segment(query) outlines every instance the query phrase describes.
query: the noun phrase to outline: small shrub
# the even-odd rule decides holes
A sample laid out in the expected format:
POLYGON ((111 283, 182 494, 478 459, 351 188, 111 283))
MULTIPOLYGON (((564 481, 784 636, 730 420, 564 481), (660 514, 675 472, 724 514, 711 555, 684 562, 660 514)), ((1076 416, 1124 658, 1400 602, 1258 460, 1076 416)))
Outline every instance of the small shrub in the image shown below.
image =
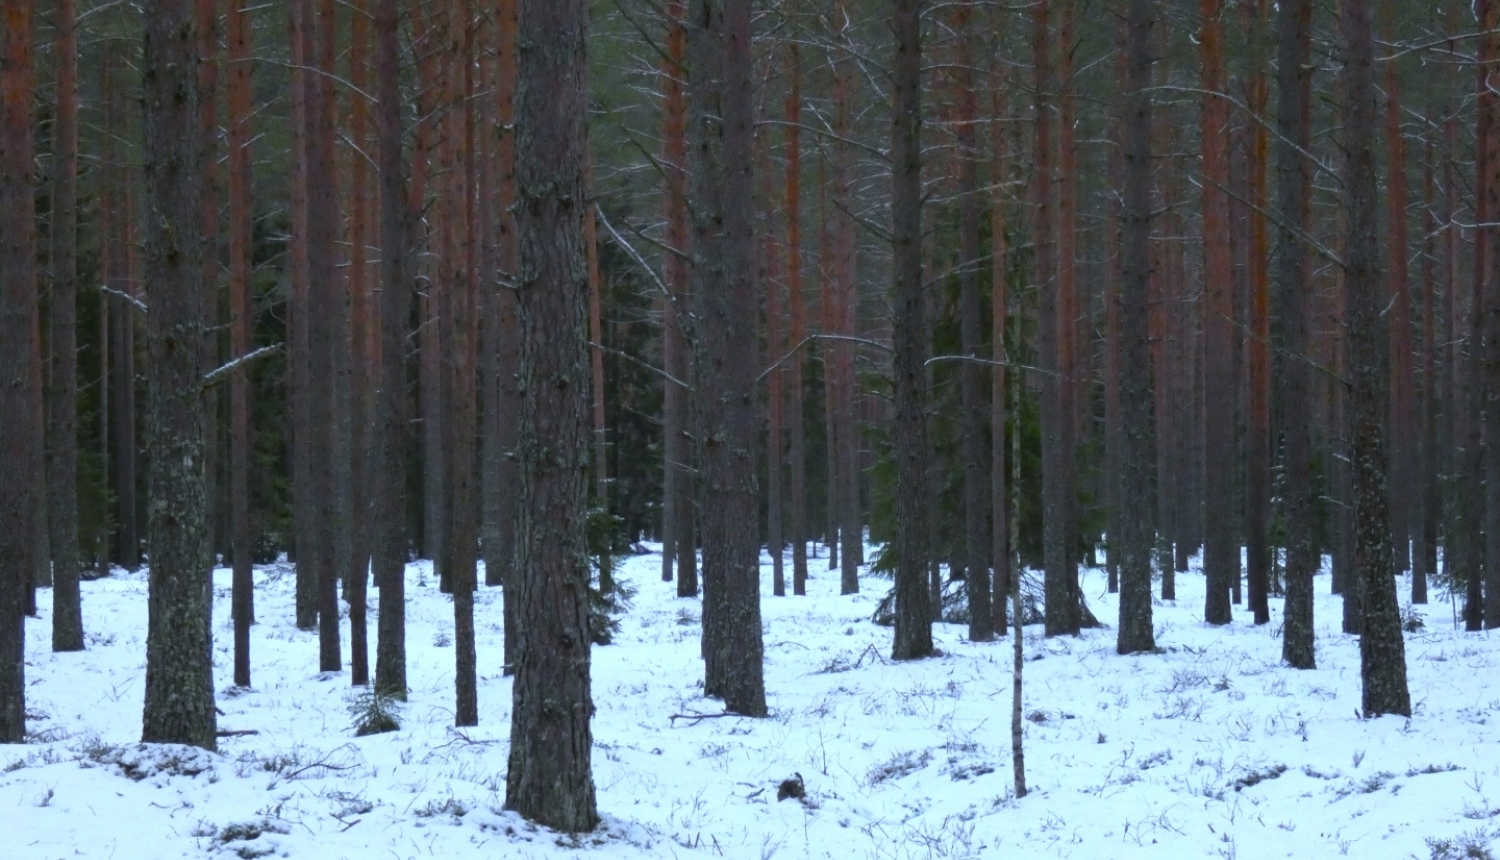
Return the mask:
POLYGON ((349 704, 349 710, 356 736, 360 737, 400 730, 399 715, 397 701, 387 694, 371 690, 367 690, 358 694, 349 704))
POLYGON ((1494 860, 1494 856, 1490 850, 1489 845, 1493 838, 1481 829, 1469 833, 1446 839, 1436 838, 1429 838, 1425 840, 1430 852, 1430 860, 1494 860))

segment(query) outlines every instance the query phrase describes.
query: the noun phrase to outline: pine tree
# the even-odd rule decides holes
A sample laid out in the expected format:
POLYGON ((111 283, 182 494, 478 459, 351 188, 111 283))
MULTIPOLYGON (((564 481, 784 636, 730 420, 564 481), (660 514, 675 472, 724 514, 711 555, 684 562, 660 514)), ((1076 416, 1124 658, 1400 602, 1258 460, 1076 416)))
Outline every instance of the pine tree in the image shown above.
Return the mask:
POLYGON ((517 95, 517 226, 522 276, 516 287, 521 319, 521 372, 525 380, 520 442, 521 472, 515 600, 521 625, 513 693, 511 744, 505 804, 530 820, 568 832, 591 831, 599 822, 591 770, 591 701, 588 617, 589 562, 586 526, 590 432, 586 328, 587 274, 582 232, 586 161, 588 4, 582 0, 521 0, 517 95))

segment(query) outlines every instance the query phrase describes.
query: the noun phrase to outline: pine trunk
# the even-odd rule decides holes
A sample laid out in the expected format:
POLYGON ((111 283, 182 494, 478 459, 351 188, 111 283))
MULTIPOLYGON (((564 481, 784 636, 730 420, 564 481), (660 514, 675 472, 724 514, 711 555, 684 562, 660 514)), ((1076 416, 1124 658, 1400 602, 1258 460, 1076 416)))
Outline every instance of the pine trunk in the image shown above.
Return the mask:
POLYGON ((1384 433, 1386 387, 1390 379, 1383 309, 1390 303, 1379 272, 1378 223, 1379 217, 1375 151, 1377 99, 1374 80, 1374 36, 1367 0, 1344 0, 1339 21, 1345 55, 1344 79, 1345 85, 1344 119, 1347 159, 1344 178, 1348 221, 1346 269, 1349 317, 1350 396, 1356 539, 1354 570, 1361 583, 1363 620, 1360 642, 1363 716, 1367 718, 1383 714, 1411 715, 1400 614, 1396 595, 1386 480, 1387 468, 1384 433))
POLYGON ((1296 669, 1315 669, 1313 613, 1313 577, 1319 565, 1312 533, 1316 489, 1313 483, 1311 425, 1315 412, 1306 355, 1310 339, 1305 237, 1311 184, 1310 166, 1305 155, 1310 145, 1311 98, 1310 29, 1312 7, 1310 0, 1286 0, 1279 8, 1278 30, 1277 191, 1276 209, 1283 214, 1278 239, 1277 296, 1279 305, 1276 315, 1281 324, 1279 374, 1286 492, 1283 504, 1287 529, 1286 594, 1282 658, 1296 669))
POLYGON ((76 0, 59 0, 56 6, 56 115, 52 133, 54 150, 51 231, 50 374, 47 389, 47 467, 48 519, 54 592, 52 642, 53 651, 76 651, 84 648, 79 578, 81 565, 78 519, 77 380, 78 213, 78 57, 76 0))
POLYGON ((203 346, 206 317, 201 284, 199 137, 194 134, 199 97, 196 64, 198 46, 191 5, 187 0, 160 0, 144 18, 142 94, 145 151, 145 280, 152 285, 146 324, 149 365, 148 452, 150 456, 148 522, 150 561, 145 693, 141 737, 144 742, 189 744, 211 750, 216 746, 209 553, 203 526, 207 513, 204 444, 203 346))
POLYGON ((1152 49, 1156 10, 1153 0, 1130 0, 1126 25, 1127 73, 1124 81, 1127 103, 1123 126, 1124 182, 1122 210, 1119 360, 1123 460, 1120 481, 1120 588, 1118 653, 1125 654, 1155 649, 1152 619, 1151 572, 1151 482, 1152 460, 1150 352, 1149 337, 1152 107, 1151 103, 1152 49))
MULTIPOLYGON (((253 29, 249 12, 238 6, 228 12, 228 187, 230 226, 229 244, 231 357, 238 359, 249 353, 253 328, 253 308, 250 289, 253 247, 251 201, 251 136, 252 88, 250 59, 253 29)), ((230 379, 231 444, 230 467, 232 582, 232 621, 234 634, 234 684, 243 688, 251 685, 250 629, 254 613, 250 492, 250 381, 248 368, 240 367, 230 379)))
POLYGON ((926 580, 927 463, 928 449, 924 410, 926 331, 922 307, 923 273, 921 230, 921 22, 924 0, 894 0, 893 23, 896 48, 893 76, 894 97, 891 147, 892 185, 894 392, 894 453, 897 461, 895 611, 894 659, 925 658, 933 653, 932 617, 926 580))
POLYGON ((7 419, 0 422, 0 744, 25 742, 25 604, 28 585, 35 564, 33 466, 42 456, 43 399, 36 383, 39 377, 39 322, 37 315, 32 169, 33 159, 33 2, 17 0, 0 8, 0 411, 7 419))
POLYGON ((760 430, 754 405, 759 351, 754 327, 743 323, 755 317, 752 149, 751 16, 749 0, 693 0, 688 18, 687 56, 692 84, 689 90, 693 248, 692 287, 699 337, 695 339, 697 420, 704 484, 715 496, 703 509, 703 645, 706 695, 723 698, 727 711, 758 717, 766 715, 759 589, 758 493, 754 451, 760 430))
POLYGON ((403 162, 399 27, 401 0, 375 0, 374 27, 378 101, 376 121, 380 199, 380 285, 381 289, 379 383, 373 450, 377 472, 373 532, 374 580, 380 591, 375 689, 379 694, 404 700, 407 692, 405 642, 405 567, 408 549, 406 475, 406 348, 412 299, 411 224, 403 162))
POLYGON ((590 433, 586 327, 588 279, 582 230, 586 191, 588 3, 583 0, 520 0, 518 44, 527 48, 519 53, 516 101, 516 214, 521 278, 516 285, 521 327, 521 378, 538 382, 524 388, 520 436, 521 470, 515 598, 519 628, 505 806, 538 823, 567 832, 591 831, 599 822, 591 770, 593 704, 590 692, 589 563, 586 527, 590 433))

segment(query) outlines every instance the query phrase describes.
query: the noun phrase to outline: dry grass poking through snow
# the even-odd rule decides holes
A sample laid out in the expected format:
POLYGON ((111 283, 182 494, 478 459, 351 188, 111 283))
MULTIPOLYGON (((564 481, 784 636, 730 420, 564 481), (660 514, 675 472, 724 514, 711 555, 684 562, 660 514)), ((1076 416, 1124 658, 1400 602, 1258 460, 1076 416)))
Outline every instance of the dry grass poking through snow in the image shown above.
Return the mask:
MULTIPOLYGON (((1447 602, 1416 610, 1426 624, 1407 638, 1415 718, 1359 720, 1358 642, 1337 632, 1339 604, 1318 577, 1319 670, 1301 673, 1280 666, 1277 624, 1255 629, 1241 611, 1225 629, 1201 624, 1201 575, 1179 576, 1179 603, 1156 606, 1158 654, 1116 657, 1111 628, 1048 641, 1027 630, 1026 740, 1032 794, 1017 802, 1010 790, 1008 641, 973 645, 958 626, 938 625, 939 657, 908 665, 887 661, 890 631, 868 621, 888 582, 866 577, 862 596, 837 596, 837 576, 815 564, 810 598, 771 598, 766 570, 764 613, 770 719, 671 720, 672 715, 720 710, 700 696, 699 607, 658 581, 656 555, 625 560, 620 574, 640 587, 613 646, 595 648, 595 774, 605 826, 579 838, 539 830, 502 809, 509 730, 510 682, 500 675, 500 604, 493 589, 477 594, 481 726, 461 733, 450 729, 452 689, 451 606, 423 564, 409 568, 408 648, 414 688, 395 732, 355 738, 347 677, 316 674, 316 635, 292 627, 292 577, 282 568, 259 569, 254 689, 229 691, 228 571, 217 575, 215 630, 223 729, 259 732, 223 739, 220 754, 136 746, 144 669, 145 575, 124 575, 84 585, 89 651, 51 655, 45 591, 41 619, 27 624, 31 745, 0 749, 0 812, 7 858, 346 857, 550 858, 559 856, 708 858, 1221 857, 1479 858, 1500 832, 1500 691, 1494 687, 1500 636, 1457 632, 1447 602), (801 773, 807 797, 777 802, 777 786, 801 773)), ((1085 592, 1099 618, 1112 621, 1117 609, 1096 570, 1085 575, 1085 592)))

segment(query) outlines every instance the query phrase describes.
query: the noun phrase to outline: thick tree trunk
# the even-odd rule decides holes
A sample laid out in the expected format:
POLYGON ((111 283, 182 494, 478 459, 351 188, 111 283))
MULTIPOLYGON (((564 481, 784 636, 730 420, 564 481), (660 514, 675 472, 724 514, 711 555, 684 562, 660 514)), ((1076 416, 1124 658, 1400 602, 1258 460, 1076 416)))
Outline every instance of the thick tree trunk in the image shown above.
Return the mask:
POLYGON ((893 658, 918 659, 933 654, 932 617, 925 578, 927 553, 926 528, 928 508, 926 461, 928 455, 924 412, 926 340, 922 308, 921 177, 921 18, 924 0, 895 0, 892 21, 896 45, 893 73, 894 100, 891 144, 892 186, 894 390, 894 453, 897 461, 896 508, 897 517, 895 590, 896 610, 893 658))
POLYGON ((591 773, 589 571, 587 533, 589 418, 586 262, 582 232, 587 152, 587 69, 588 3, 583 0, 521 0, 519 4, 519 55, 517 95, 517 229, 522 277, 516 285, 521 325, 521 377, 526 380, 521 418, 521 471, 515 599, 521 624, 515 677, 506 806, 543 825, 570 832, 591 831, 599 822, 591 773))
POLYGON ((210 566, 203 525, 208 507, 203 461, 205 419, 202 366, 205 318, 200 279, 198 136, 193 133, 198 105, 197 38, 189 0, 161 0, 145 15, 142 92, 146 176, 145 223, 146 280, 152 285, 146 326, 149 358, 149 514, 150 569, 143 741, 190 744, 212 750, 216 744, 212 652, 210 566))
POLYGON ((1313 577, 1320 565, 1312 532, 1316 488, 1313 483, 1311 426, 1315 411, 1306 357, 1309 342, 1307 256, 1303 232, 1307 224, 1311 169, 1306 154, 1310 145, 1310 75, 1310 32, 1312 8, 1310 0, 1286 0, 1279 8, 1278 31, 1277 210, 1283 214, 1278 239, 1277 295, 1281 328, 1279 365, 1286 492, 1284 506, 1287 529, 1286 596, 1284 616, 1283 659, 1297 669, 1315 669, 1313 614, 1313 577))
MULTIPOLYGON (((228 160, 231 356, 237 359, 249 353, 253 328, 253 308, 250 291, 253 245, 251 214, 251 134, 252 88, 250 59, 253 28, 249 12, 239 6, 228 11, 229 92, 228 160)), ((232 576, 232 619, 234 634, 234 685, 247 688, 251 684, 250 629, 254 618, 249 469, 250 465, 250 383, 248 369, 241 367, 230 379, 231 443, 230 469, 232 576)))
POLYGON ((1151 102, 1152 46, 1156 12, 1154 0, 1130 0, 1127 15, 1127 72, 1124 86, 1128 98, 1123 130, 1124 188, 1122 212, 1120 318, 1120 386, 1123 457, 1121 480, 1119 630, 1116 650, 1122 654, 1151 650, 1155 648, 1151 600, 1151 483, 1152 457, 1149 330, 1152 106, 1151 102))
POLYGON ((54 150, 51 231, 51 266, 50 372, 47 390, 47 467, 48 518, 54 591, 52 641, 53 651, 76 651, 84 648, 79 577, 81 564, 78 525, 77 460, 77 372, 78 220, 77 197, 78 149, 78 57, 76 0, 58 0, 56 11, 56 115, 52 133, 54 150))
POLYGON ((751 17, 749 0, 696 0, 690 5, 687 50, 689 76, 693 249, 692 288, 698 328, 695 342, 698 426, 704 485, 715 497, 703 507, 703 645, 706 695, 724 698, 726 710, 755 717, 766 715, 759 589, 758 494, 755 451, 760 428, 754 404, 759 353, 754 327, 745 323, 755 317, 752 149, 751 17))
POLYGON ((1223 90, 1222 0, 1200 0, 1202 71, 1202 161, 1204 288, 1208 300, 1205 318, 1206 403, 1205 430, 1207 477, 1205 484, 1207 526, 1203 566, 1206 580, 1205 620, 1211 624, 1227 624, 1233 619, 1230 600, 1231 580, 1239 579, 1239 556, 1233 523, 1236 382, 1233 363, 1234 311, 1229 217, 1227 107, 1223 90))
POLYGON ((1353 432, 1352 449, 1356 535, 1355 572, 1361 582, 1363 622, 1360 642, 1363 716, 1386 714, 1411 715, 1401 624, 1396 594, 1387 503, 1385 442, 1383 436, 1385 388, 1390 380, 1382 310, 1388 305, 1379 269, 1378 202, 1375 152, 1377 99, 1374 82, 1374 36, 1367 0, 1343 0, 1340 23, 1345 59, 1344 122, 1347 158, 1344 178, 1348 224, 1346 265, 1349 315, 1350 402, 1353 432))
POLYGON ((33 3, 29 0, 13 0, 0 9, 0 412, 6 419, 0 422, 0 743, 22 743, 25 739, 25 599, 38 548, 34 539, 34 464, 42 459, 43 398, 38 386, 40 348, 36 289, 32 167, 33 161, 33 3))
POLYGON ((375 0, 374 25, 378 103, 376 122, 380 199, 381 291, 380 372, 372 466, 377 472, 373 534, 374 579, 380 591, 375 689, 379 694, 405 700, 407 689, 405 647, 405 567, 408 546, 406 524, 406 345, 412 298, 410 255, 410 212, 403 168, 399 36, 400 0, 375 0))

